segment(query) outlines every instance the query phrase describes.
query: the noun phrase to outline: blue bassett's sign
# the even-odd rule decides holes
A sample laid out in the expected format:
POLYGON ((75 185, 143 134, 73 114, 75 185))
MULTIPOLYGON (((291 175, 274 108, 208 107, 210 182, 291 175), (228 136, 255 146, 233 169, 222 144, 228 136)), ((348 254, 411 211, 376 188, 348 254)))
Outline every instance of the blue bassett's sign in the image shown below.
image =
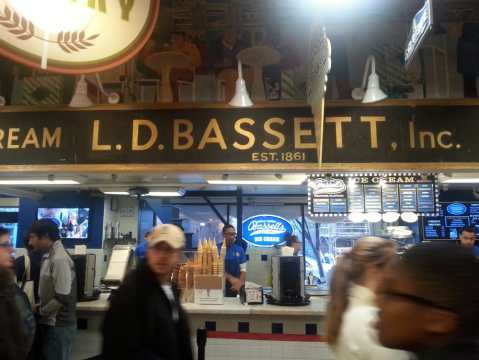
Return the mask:
POLYGON ((452 203, 447 206, 447 212, 452 215, 458 216, 460 215, 464 215, 467 211, 467 207, 465 204, 459 203, 452 203))
POLYGON ((261 247, 272 247, 276 245, 280 245, 284 243, 286 234, 292 234, 292 226, 287 220, 281 217, 273 215, 256 215, 243 221, 243 239, 254 246, 261 247))

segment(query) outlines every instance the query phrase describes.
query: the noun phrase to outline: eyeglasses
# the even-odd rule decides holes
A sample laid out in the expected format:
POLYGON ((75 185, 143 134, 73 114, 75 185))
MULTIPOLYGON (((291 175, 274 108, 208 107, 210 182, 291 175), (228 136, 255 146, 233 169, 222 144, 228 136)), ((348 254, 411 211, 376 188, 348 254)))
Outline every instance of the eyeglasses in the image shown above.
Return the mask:
POLYGON ((402 293, 391 291, 386 291, 379 294, 386 298, 393 298, 400 299, 415 303, 419 305, 431 307, 447 311, 454 312, 454 310, 450 307, 442 305, 428 299, 423 298, 415 295, 402 293))
POLYGON ((6 243, 0 243, 0 248, 2 248, 9 249, 13 247, 12 243, 8 242, 6 243))
POLYGON ((228 232, 223 235, 228 236, 235 236, 238 234, 236 233, 228 233, 228 232))

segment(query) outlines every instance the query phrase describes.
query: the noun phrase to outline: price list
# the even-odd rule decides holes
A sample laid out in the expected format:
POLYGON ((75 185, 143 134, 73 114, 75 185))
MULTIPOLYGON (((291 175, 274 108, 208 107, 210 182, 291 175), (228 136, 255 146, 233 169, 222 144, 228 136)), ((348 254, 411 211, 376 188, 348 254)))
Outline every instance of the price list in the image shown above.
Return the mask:
POLYGON ((380 212, 382 211, 382 207, 381 186, 379 185, 364 185, 365 202, 365 206, 366 212, 380 212))
POLYGON ((417 185, 413 184, 399 184, 399 189, 400 207, 402 212, 417 212, 417 185))
POLYGON ((365 211, 365 209, 364 205, 365 201, 363 189, 363 186, 357 185, 353 185, 355 186, 349 186, 347 191, 348 197, 348 203, 349 211, 353 213, 357 212, 361 213, 365 211))
POLYGON ((438 217, 433 217, 435 218, 428 218, 424 221, 423 226, 424 239, 434 240, 437 239, 443 239, 447 238, 447 235, 446 230, 442 223, 442 219, 438 217))
POLYGON ((418 204, 418 211, 425 213, 430 213, 434 212, 435 208, 435 197, 433 184, 418 184, 417 187, 418 194, 417 198, 418 204))
POLYGON ((330 211, 330 199, 328 198, 315 198, 313 201, 313 208, 314 212, 319 213, 329 213, 330 211))
POLYGON ((399 197, 398 186, 395 184, 385 184, 382 188, 382 196, 383 210, 386 212, 399 212, 399 197))
POLYGON ((334 197, 330 198, 330 212, 333 213, 346 213, 347 211, 347 199, 344 197, 334 197))

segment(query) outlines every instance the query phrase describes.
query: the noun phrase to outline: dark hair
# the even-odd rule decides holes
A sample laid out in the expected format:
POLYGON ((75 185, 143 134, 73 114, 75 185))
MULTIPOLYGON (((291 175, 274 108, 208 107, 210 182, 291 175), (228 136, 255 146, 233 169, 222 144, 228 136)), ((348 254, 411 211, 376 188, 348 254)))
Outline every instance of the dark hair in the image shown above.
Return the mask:
POLYGON ((393 241, 384 239, 379 237, 368 236, 360 239, 356 242, 351 251, 345 254, 338 261, 334 269, 330 284, 330 293, 331 295, 328 307, 326 325, 327 342, 332 346, 336 345, 340 332, 344 313, 349 303, 349 290, 352 284, 356 284, 360 285, 364 280, 365 273, 370 265, 381 267, 385 266, 395 254, 395 244, 393 241))
POLYGON ((452 244, 425 243, 416 246, 407 251, 399 262, 400 267, 409 275, 416 288, 416 295, 432 301, 445 308, 450 309, 458 316, 458 336, 476 337, 479 333, 477 323, 479 319, 479 282, 477 278, 479 271, 479 261, 472 250, 467 248, 456 246, 452 244))
POLYGON ((23 237, 23 242, 25 249, 30 250, 28 251, 32 251, 34 250, 32 245, 30 243, 29 235, 31 233, 27 234, 27 235, 23 237))
POLYGON ((467 227, 465 228, 464 228, 460 230, 460 234, 462 234, 464 232, 476 233, 476 229, 473 227, 467 227))
POLYGON ((226 224, 226 226, 225 224, 222 230, 222 233, 225 234, 226 230, 230 228, 234 229, 235 230, 236 230, 234 226, 230 224, 226 224))
POLYGON ((41 219, 32 224, 30 228, 28 233, 37 235, 40 238, 44 237, 48 237, 52 241, 56 241, 60 239, 60 233, 58 227, 52 220, 48 219, 41 219))
POLYGON ((9 235, 10 235, 10 230, 6 229, 8 228, 0 227, 0 236, 9 235))
POLYGON ((288 234, 285 238, 285 245, 291 247, 293 243, 300 243, 300 242, 297 236, 288 234))

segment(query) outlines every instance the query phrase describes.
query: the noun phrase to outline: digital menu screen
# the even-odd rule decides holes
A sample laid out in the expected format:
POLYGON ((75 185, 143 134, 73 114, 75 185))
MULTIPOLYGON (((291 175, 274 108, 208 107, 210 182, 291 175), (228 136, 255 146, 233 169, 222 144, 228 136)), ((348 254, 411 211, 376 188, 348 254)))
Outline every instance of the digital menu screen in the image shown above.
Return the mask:
POLYGON ((472 227, 476 229, 476 235, 479 236, 479 203, 467 203, 453 202, 451 203, 441 203, 439 216, 423 218, 423 239, 427 241, 430 240, 457 240, 459 237, 461 229, 468 227, 472 227))
MULTIPOLYGON (((437 195, 435 175, 409 174, 383 174, 378 174, 351 175, 343 174, 339 176, 311 175, 308 184, 308 195, 309 211, 312 216, 344 215, 350 213, 367 213, 408 212, 431 215, 436 213, 436 203, 437 195)), ((475 210, 479 216, 479 206, 475 210)))

